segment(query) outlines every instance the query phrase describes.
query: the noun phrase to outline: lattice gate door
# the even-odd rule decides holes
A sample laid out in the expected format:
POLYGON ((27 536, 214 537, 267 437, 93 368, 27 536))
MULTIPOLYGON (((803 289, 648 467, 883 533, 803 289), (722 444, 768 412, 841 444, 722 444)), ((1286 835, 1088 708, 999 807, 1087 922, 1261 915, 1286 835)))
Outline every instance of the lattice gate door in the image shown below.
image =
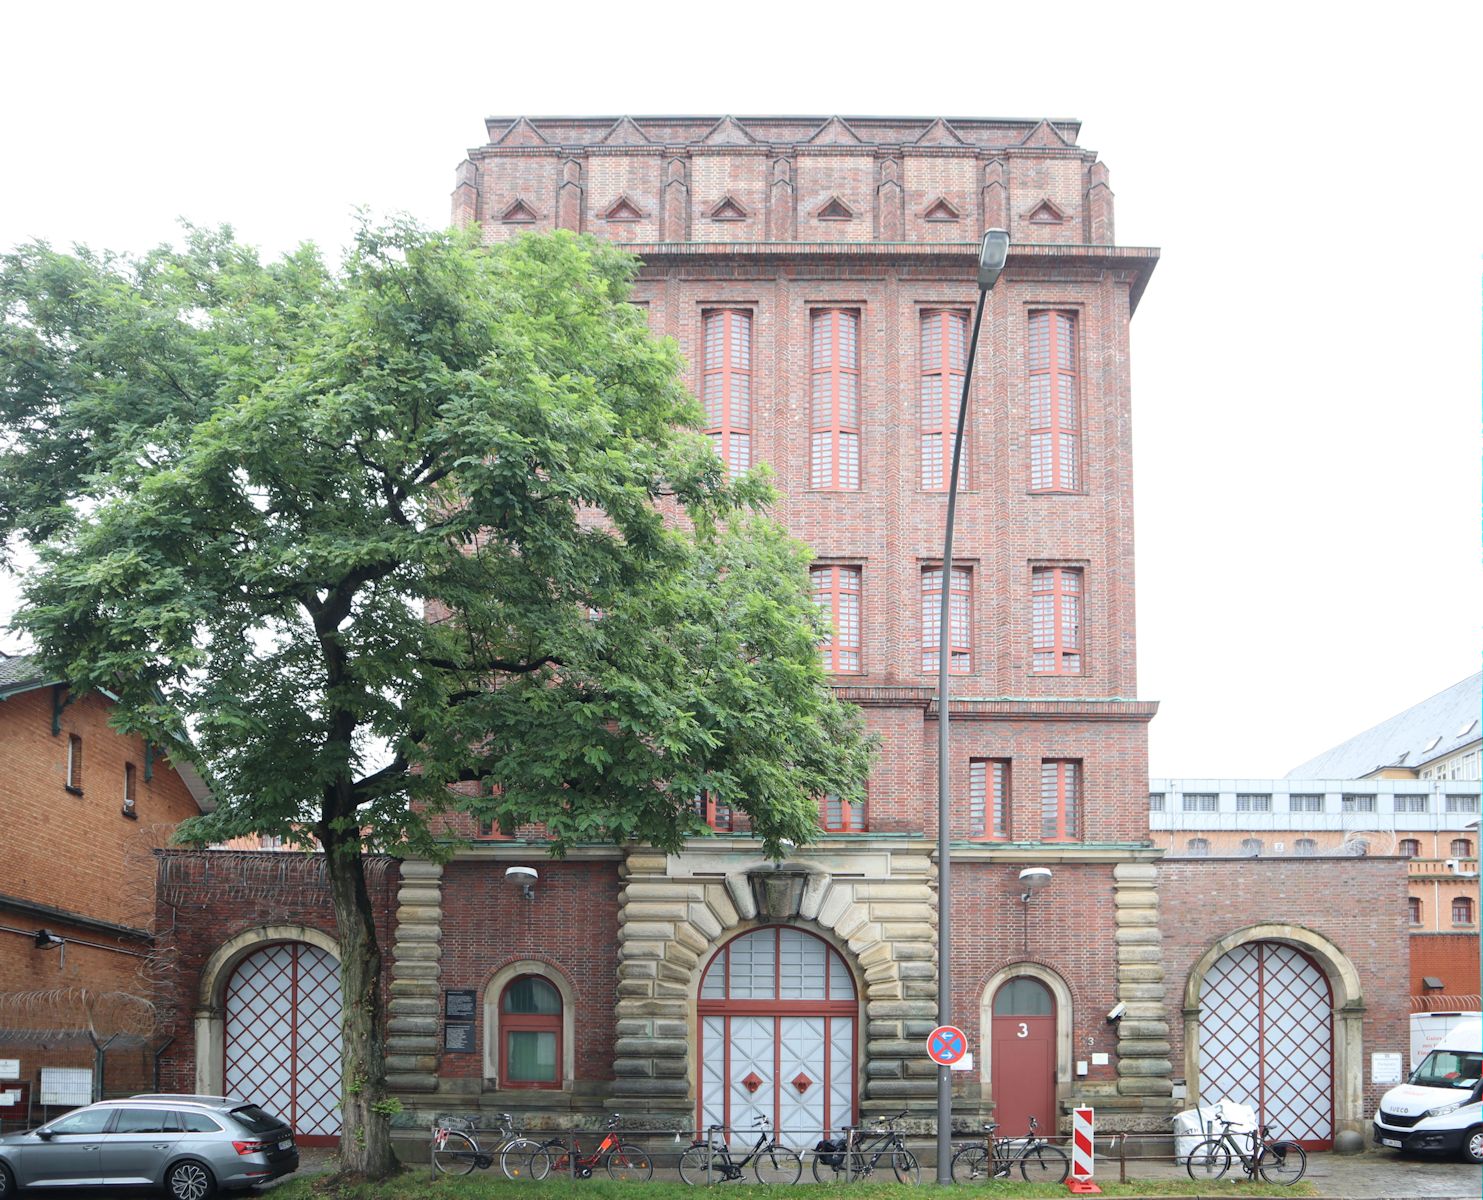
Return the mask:
POLYGON ((1256 942, 1243 945, 1220 957, 1207 974, 1201 986, 1200 1103, 1209 1105, 1226 1098, 1253 1106, 1276 1135, 1297 1139, 1310 1149, 1330 1149, 1333 1137, 1332 993, 1321 969, 1300 951, 1280 943, 1256 942))
POLYGON ((276 944, 253 953, 238 966, 226 990, 224 1080, 226 1094, 247 1099, 290 1122, 301 1141, 335 1140, 340 1132, 341 995, 338 963, 321 948, 301 943, 276 944))

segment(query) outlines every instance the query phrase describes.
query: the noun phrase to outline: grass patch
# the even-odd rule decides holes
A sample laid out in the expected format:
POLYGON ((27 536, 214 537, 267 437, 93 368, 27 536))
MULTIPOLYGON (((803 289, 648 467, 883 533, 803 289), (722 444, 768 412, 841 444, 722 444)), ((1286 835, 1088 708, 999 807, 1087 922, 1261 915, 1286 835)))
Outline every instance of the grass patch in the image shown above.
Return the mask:
MULTIPOLYGON (((339 1179, 327 1175, 291 1180, 272 1189, 272 1200, 409 1200, 442 1197, 452 1200, 617 1200, 696 1200, 712 1194, 723 1200, 778 1200, 784 1196, 801 1200, 922 1200, 922 1189, 937 1186, 926 1178, 916 1187, 893 1184, 823 1185, 803 1182, 784 1189, 737 1182, 706 1188, 659 1180, 638 1184, 613 1182, 609 1180, 513 1182, 481 1171, 463 1178, 430 1178, 426 1169, 410 1169, 394 1178, 374 1184, 339 1179)), ((1186 1178, 1133 1181, 1125 1184, 1099 1179, 1102 1194, 1113 1197, 1161 1197, 1222 1196, 1230 1197, 1315 1196, 1314 1184, 1305 1180, 1291 1187, 1261 1183, 1220 1181, 1197 1183, 1186 1178)), ((1021 1181, 998 1180, 967 1187, 952 1187, 951 1193, 965 1197, 1065 1198, 1069 1195, 1064 1184, 1028 1184, 1021 1181)))

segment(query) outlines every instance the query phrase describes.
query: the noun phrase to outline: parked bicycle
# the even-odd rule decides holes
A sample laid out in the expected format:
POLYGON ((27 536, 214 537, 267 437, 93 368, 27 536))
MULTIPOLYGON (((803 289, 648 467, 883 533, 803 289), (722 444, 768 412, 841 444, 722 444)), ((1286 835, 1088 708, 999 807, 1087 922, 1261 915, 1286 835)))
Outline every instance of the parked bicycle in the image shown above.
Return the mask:
POLYGON ((771 1132, 770 1118, 760 1114, 753 1123, 758 1135, 756 1144, 740 1159, 733 1158, 726 1138, 714 1136, 725 1131, 725 1127, 719 1124, 708 1126, 706 1140, 697 1139, 679 1158, 678 1168, 681 1179, 692 1185, 742 1179, 745 1168, 750 1165, 759 1183, 789 1185, 797 1182, 802 1172, 801 1158, 794 1150, 778 1142, 771 1132))
POLYGON ((496 1117, 499 1140, 488 1150, 481 1149, 477 1139, 477 1126, 468 1119, 445 1115, 438 1118, 432 1129, 432 1162, 436 1172, 459 1176, 470 1174, 475 1169, 489 1169, 497 1158, 505 1178, 515 1180, 525 1178, 531 1154, 538 1148, 537 1143, 523 1136, 515 1129, 512 1114, 500 1113, 496 1117))
POLYGON ((1296 1184, 1306 1172, 1306 1153, 1300 1145, 1290 1140, 1272 1140, 1268 1126, 1250 1130, 1245 1136, 1248 1145, 1245 1150, 1232 1132, 1233 1122, 1226 1120, 1220 1135, 1200 1142, 1194 1147, 1187 1159, 1188 1174, 1194 1180, 1213 1180, 1221 1178, 1231 1167, 1233 1157, 1240 1160, 1245 1176, 1253 1179, 1259 1174, 1266 1182, 1284 1185, 1296 1184))
POLYGON ((600 1165, 613 1180, 642 1183, 653 1176, 653 1161, 646 1152, 634 1144, 621 1142, 615 1132, 621 1119, 619 1114, 613 1114, 606 1123, 604 1137, 591 1155, 583 1156, 579 1140, 574 1137, 570 1149, 562 1138, 553 1138, 538 1144, 529 1157, 529 1178, 543 1180, 553 1173, 589 1179, 600 1165))
POLYGON ((916 1157, 906 1148, 904 1137, 896 1127, 896 1122, 904 1118, 907 1112, 903 1111, 893 1116, 877 1118, 875 1131, 864 1131, 858 1126, 842 1126, 843 1139, 821 1141, 816 1148, 812 1169, 815 1179, 820 1183, 857 1182, 869 1178, 884 1159, 900 1183, 915 1184, 919 1181, 920 1169, 916 1157))
POLYGON ((968 1144, 954 1154, 951 1164, 951 1176, 955 1183, 972 1183, 994 1178, 1007 1178, 1017 1164, 1024 1181, 1035 1183, 1061 1183, 1068 1177, 1070 1163, 1066 1152, 1043 1137, 1037 1137, 1037 1118, 1030 1116, 1028 1137, 998 1138, 994 1135, 1000 1123, 983 1124, 984 1138, 982 1142, 968 1144))

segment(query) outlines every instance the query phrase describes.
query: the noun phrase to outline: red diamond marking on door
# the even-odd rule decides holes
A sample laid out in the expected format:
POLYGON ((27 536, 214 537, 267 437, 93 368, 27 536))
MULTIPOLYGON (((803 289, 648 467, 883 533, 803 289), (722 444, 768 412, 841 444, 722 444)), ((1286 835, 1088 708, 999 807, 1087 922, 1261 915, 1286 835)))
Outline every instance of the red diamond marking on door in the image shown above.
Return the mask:
POLYGON ((754 1073, 749 1074, 740 1081, 744 1085, 750 1093, 754 1093, 762 1086, 763 1080, 754 1073))
POLYGON ((801 1073, 791 1081, 800 1094, 804 1093, 814 1082, 805 1073, 801 1073))

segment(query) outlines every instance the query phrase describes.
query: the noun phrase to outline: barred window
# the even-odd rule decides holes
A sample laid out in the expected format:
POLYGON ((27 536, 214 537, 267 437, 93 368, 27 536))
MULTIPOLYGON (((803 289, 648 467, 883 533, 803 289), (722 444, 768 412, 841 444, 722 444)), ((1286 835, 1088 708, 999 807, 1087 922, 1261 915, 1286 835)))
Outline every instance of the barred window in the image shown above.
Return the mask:
POLYGON ((1398 853, 1403 856, 1409 858, 1419 857, 1420 853, 1420 844, 1418 839, 1407 838, 1401 840, 1398 845, 1398 853))
POLYGON ((858 312, 829 308, 812 314, 810 487, 821 489, 858 489, 860 485, 860 457, 858 312))
POLYGON ((972 759, 970 763, 969 813, 970 819, 970 836, 992 840, 1008 838, 1008 828, 1010 762, 1006 759, 972 759))
POLYGON ((1450 813, 1475 813, 1479 811, 1479 797, 1475 794, 1449 794, 1445 797, 1446 811, 1450 813))
POLYGON ((1165 793, 1149 793, 1149 812, 1163 812, 1165 809, 1165 793))
POLYGON ((1342 813, 1372 813, 1376 811, 1376 799, 1374 794, 1343 794, 1342 799, 1342 813))
POLYGON ((1191 856, 1202 857, 1209 856, 1210 850, 1210 843, 1208 839, 1197 837, 1188 840, 1186 844, 1186 853, 1191 856))
POLYGON ((823 827, 827 832, 863 832, 866 828, 866 806, 864 800, 852 802, 832 793, 825 796, 822 804, 823 827))
MULTIPOLYGON (((969 568, 954 567, 951 573, 952 589, 949 604, 949 672, 966 673, 971 670, 971 628, 972 578, 969 568)), ((943 572, 939 566, 923 568, 921 577, 922 671, 935 671, 939 669, 939 642, 943 572)))
POLYGON ((838 673, 859 672, 861 668, 861 568, 857 566, 829 566, 813 566, 810 571, 814 599, 831 626, 830 638, 820 645, 821 659, 826 670, 838 673))
POLYGON ((1249 837, 1242 840, 1240 846, 1240 854, 1248 856, 1258 856, 1262 853, 1263 847, 1263 841, 1259 838, 1249 837))
POLYGON ((1408 898, 1408 911, 1409 923, 1414 926, 1419 926, 1422 922, 1422 900, 1418 897, 1413 896, 1408 898))
POLYGON ((1186 812, 1214 812, 1218 810, 1218 793, 1185 793, 1182 798, 1182 810, 1186 812))
POLYGON ((1317 851, 1316 843, 1313 839, 1307 838, 1298 838, 1294 844, 1294 854, 1298 856, 1315 856, 1317 851))
POLYGON ((1457 925, 1471 925, 1473 921, 1473 900, 1469 897, 1457 897, 1452 900, 1451 910, 1452 914, 1452 924, 1457 925))
POLYGON ((1293 812, 1322 812, 1324 798, 1322 794, 1292 794, 1289 798, 1289 810, 1293 812))
POLYGON ((1418 794, 1397 794, 1394 798, 1394 811, 1398 813, 1426 813, 1429 809, 1429 796, 1423 792, 1418 794))
MULTIPOLYGON (((927 309, 920 316, 920 360, 919 371, 921 487, 925 490, 946 490, 949 480, 952 441, 955 433, 967 353, 967 313, 961 310, 927 309)), ((965 429, 965 443, 960 472, 960 487, 969 485, 967 434, 965 429)))
POLYGON ((1077 391, 1076 337, 1074 313, 1043 311, 1030 314, 1028 352, 1030 427, 1030 488, 1037 492, 1069 491, 1079 488, 1080 418, 1077 391))
POLYGON ((1043 840, 1052 841, 1076 840, 1079 836, 1079 813, 1081 805, 1081 762, 1077 760, 1043 760, 1041 766, 1041 834, 1043 840))
POLYGON ((1236 810, 1242 812, 1270 812, 1272 807, 1271 794, 1238 793, 1236 797, 1236 810))
POLYGON ((703 319, 704 331, 702 398, 705 411, 706 430, 718 455, 727 465, 730 475, 745 473, 752 464, 751 313, 744 310, 721 309, 706 312, 703 319))
POLYGON ((1032 573, 1032 669, 1036 674, 1080 674, 1082 669, 1082 571, 1078 568, 1035 568, 1032 573))
POLYGON ((1459 838, 1451 841, 1450 846, 1450 853, 1451 857, 1466 858, 1472 856, 1473 846, 1470 840, 1466 838, 1459 838))
POLYGON ((731 806, 717 801, 708 791, 703 791, 695 797, 693 808, 696 814, 706 825, 719 832, 729 832, 733 830, 734 818, 731 806))

